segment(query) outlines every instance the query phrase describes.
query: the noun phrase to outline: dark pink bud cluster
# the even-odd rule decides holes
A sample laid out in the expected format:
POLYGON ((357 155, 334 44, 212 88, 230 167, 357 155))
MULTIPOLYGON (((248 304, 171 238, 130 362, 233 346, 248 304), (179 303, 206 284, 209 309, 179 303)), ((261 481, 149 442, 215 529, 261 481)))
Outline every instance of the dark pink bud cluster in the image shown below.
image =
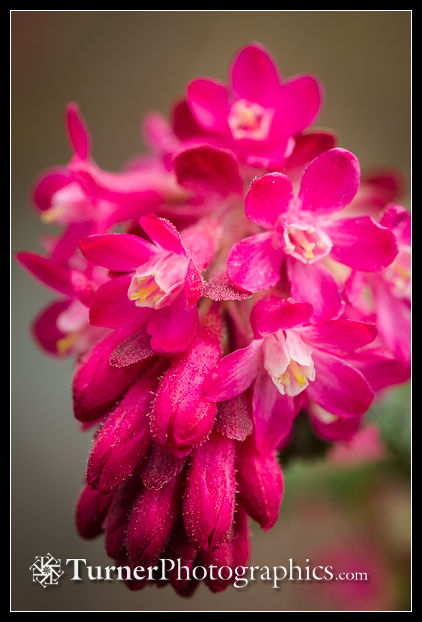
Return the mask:
MULTIPOLYGON (((295 434, 295 418, 305 411, 315 434, 327 442, 349 440, 364 426, 364 416, 378 392, 410 378, 410 214, 398 201, 402 184, 396 173, 382 170, 361 176, 358 157, 338 145, 334 132, 309 128, 319 114, 322 89, 315 77, 304 75, 284 80, 269 53, 258 43, 242 48, 231 64, 227 84, 211 79, 193 80, 167 120, 157 113, 148 114, 143 131, 151 152, 134 159, 119 172, 104 172, 92 157, 91 140, 76 103, 66 107, 66 126, 73 154, 68 165, 48 170, 35 184, 32 199, 43 221, 61 226, 58 236, 45 238, 43 255, 25 251, 17 255, 22 266, 57 295, 33 322, 33 336, 51 356, 76 356, 73 390, 74 412, 83 429, 96 428, 77 511, 77 528, 82 537, 92 538, 104 532, 107 553, 121 566, 149 568, 159 584, 154 568, 160 558, 179 560, 186 568, 247 565, 249 557, 248 516, 267 531, 276 523, 283 495, 283 480, 279 460, 295 434)), ((190 596, 199 584, 170 573, 167 580, 180 595, 190 596)), ((212 591, 224 590, 231 580, 205 578, 212 591)), ((128 588, 141 590, 150 580, 131 578, 128 588)))

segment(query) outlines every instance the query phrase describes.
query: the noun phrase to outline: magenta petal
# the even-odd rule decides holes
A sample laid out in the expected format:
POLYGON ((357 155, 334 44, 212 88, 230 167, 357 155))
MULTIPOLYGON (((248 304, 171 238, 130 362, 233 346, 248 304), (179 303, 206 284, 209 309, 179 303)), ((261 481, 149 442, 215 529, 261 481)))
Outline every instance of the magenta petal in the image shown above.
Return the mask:
POLYGON ((353 366, 361 371, 370 384, 373 390, 376 391, 396 384, 400 384, 410 379, 411 366, 397 359, 387 351, 380 348, 371 348, 347 357, 347 359, 353 366))
POLYGON ((411 361, 411 311, 406 301, 395 296, 389 287, 383 280, 374 278, 372 282, 372 291, 376 307, 377 315, 377 325, 381 339, 386 347, 401 361, 409 365, 411 361))
POLYGON ((319 407, 315 404, 310 404, 310 419, 316 435, 325 441, 330 442, 349 441, 356 433, 360 426, 362 415, 348 416, 334 416, 325 412, 321 415, 319 407))
POLYGON ((260 178, 254 180, 248 193, 245 200, 245 212, 248 219, 268 229, 274 228, 277 220, 280 215, 288 210, 290 202, 293 197, 293 190, 292 185, 288 177, 280 173, 269 173, 260 178))
POLYGON ((287 272, 290 283, 290 292, 291 296, 294 300, 307 302, 311 304, 313 308, 313 319, 316 321, 326 321, 339 316, 342 310, 343 305, 340 293, 340 288, 332 274, 321 263, 305 264, 295 259, 288 257, 286 263, 287 272))
POLYGON ((263 337, 276 332, 281 329, 288 329, 308 322, 312 315, 313 309, 309 303, 294 303, 275 296, 267 296, 259 300, 252 309, 250 317, 251 324, 256 338, 263 337))
POLYGON ((86 258, 95 265, 103 266, 114 271, 131 271, 150 260, 157 252, 156 247, 141 238, 137 236, 128 234, 110 233, 111 234, 98 234, 85 237, 80 240, 79 246, 82 253, 86 258))
POLYGON ((183 507, 184 524, 188 537, 202 550, 214 550, 219 548, 228 538, 233 521, 236 484, 234 474, 234 461, 235 453, 233 441, 214 433, 205 444, 193 450, 187 479, 183 507))
POLYGON ((212 132, 223 133, 228 129, 227 119, 228 111, 228 101, 227 90, 225 85, 215 80, 207 79, 197 79, 189 84, 187 90, 187 102, 196 120, 202 128, 212 132))
POLYGON ((154 312, 152 315, 147 327, 147 331, 151 336, 151 348, 158 353, 165 354, 171 353, 171 354, 183 352, 190 343, 195 335, 197 331, 199 321, 197 307, 188 305, 186 298, 183 293, 170 305, 154 312))
POLYGON ((204 286, 201 276, 199 272, 191 259, 189 262, 185 280, 184 289, 184 293, 189 304, 190 305, 196 304, 201 297, 204 286))
POLYGON ((275 454, 271 452, 263 456, 254 445, 251 438, 237 446, 237 458, 236 462, 238 483, 241 502, 249 515, 265 530, 269 530, 276 522, 283 494, 283 484, 282 473, 275 454))
POLYGON ((243 48, 238 54, 234 60, 231 67, 231 79, 232 87, 237 96, 248 101, 255 102, 268 107, 273 107, 280 90, 280 76, 275 62, 266 49, 261 45, 254 43, 243 48))
POLYGON ((35 253, 27 252, 20 252, 16 254, 16 258, 19 262, 31 275, 37 279, 43 284, 56 291, 73 297, 73 290, 70 279, 70 270, 65 266, 35 253))
POLYGON ((50 354, 57 356, 59 356, 58 345, 58 341, 66 336, 57 326, 57 320, 61 313, 69 307, 69 300, 64 301, 56 301, 47 305, 36 317, 32 325, 32 334, 41 347, 50 354))
POLYGON ((336 260, 357 270, 369 272, 381 270, 390 264, 397 254, 397 245, 394 234, 388 229, 378 224, 369 216, 357 217, 359 218, 338 219, 324 225, 324 229, 331 239, 333 246, 330 254, 336 260))
POLYGON ((278 447, 288 436, 291 430, 297 411, 295 400, 287 395, 282 395, 277 389, 272 379, 265 369, 261 369, 255 381, 253 392, 253 404, 254 432, 256 445, 259 451, 264 454, 272 451, 278 447))
POLYGON ((227 262, 227 273, 231 281, 238 287, 245 291, 256 292, 262 289, 268 289, 276 285, 280 279, 280 272, 284 254, 278 243, 278 238, 276 234, 269 232, 251 236, 240 241, 233 246, 229 254, 227 262))
POLYGON ((52 206, 52 198, 54 194, 62 188, 70 184, 74 180, 65 167, 55 167, 50 169, 49 169, 37 178, 31 190, 31 196, 34 203, 40 211, 44 211, 48 209, 52 206))
POLYGON ((198 193, 209 193, 224 196, 234 193, 241 194, 243 185, 238 163, 233 154, 227 150, 204 144, 184 147, 175 155, 173 163, 178 182, 183 187, 198 193))
POLYGON ((156 386, 156 379, 150 374, 144 376, 131 386, 122 400, 115 409, 111 412, 96 438, 90 453, 87 469, 87 481, 92 487, 104 492, 109 492, 121 484, 134 470, 140 461, 146 454, 151 442, 151 438, 147 416, 152 398, 152 393, 156 386))
POLYGON ((339 353, 349 352, 365 346, 373 341, 377 335, 377 330, 375 325, 363 322, 344 319, 340 319, 318 324, 314 326, 302 328, 300 332, 301 337, 312 343, 318 348, 339 353))
POLYGON ((111 328, 126 326, 128 323, 146 320, 151 316, 151 309, 137 307, 128 297, 128 291, 131 280, 131 276, 120 276, 112 279, 102 284, 95 293, 92 299, 90 309, 90 322, 95 326, 103 326, 111 328))
POLYGON ((283 130, 282 134, 291 136, 297 134, 306 128, 315 120, 319 113, 321 105, 322 93, 322 88, 320 84, 313 76, 303 75, 291 79, 283 84, 279 98, 279 104, 276 116, 280 119, 279 123, 283 130))
POLYGON ((350 203, 358 190, 360 179, 360 168, 358 160, 351 152, 340 148, 336 148, 327 151, 315 158, 306 168, 300 185, 299 198, 302 203, 302 209, 323 215, 338 211, 350 203))
POLYGON ((349 416, 360 415, 367 411, 373 399, 373 393, 369 384, 361 372, 343 360, 322 351, 314 350, 312 354, 316 374, 315 381, 310 383, 307 388, 307 393, 310 398, 330 413, 341 416, 349 416))
POLYGON ((76 510, 76 525, 79 535, 86 539, 92 539, 99 535, 103 530, 102 525, 110 504, 113 498, 113 494, 104 494, 91 488, 87 484, 83 489, 78 500, 76 510))
POLYGON ((181 243, 179 234, 175 226, 171 222, 164 218, 160 218, 154 214, 150 214, 141 217, 139 223, 152 241, 162 248, 168 251, 184 255, 185 252, 181 243))
POLYGON ((291 172, 306 166, 312 160, 324 152, 335 147, 337 139, 336 135, 330 131, 321 131, 310 132, 301 134, 295 137, 295 145, 292 153, 288 158, 285 164, 285 168, 289 171, 289 176, 291 172))
POLYGON ((90 148, 90 137, 88 131, 80 114, 79 107, 76 103, 69 103, 66 108, 66 123, 69 139, 72 147, 79 158, 85 159, 89 156, 90 148))
POLYGON ((179 478, 175 478, 158 490, 145 488, 141 493, 133 509, 129 522, 127 536, 127 547, 129 556, 132 561, 145 566, 156 562, 165 548, 177 519, 180 502, 180 483, 179 478))
POLYGON ((203 393, 206 398, 214 402, 225 401, 243 393, 252 383, 256 376, 262 363, 262 356, 261 352, 262 340, 254 340, 245 348, 237 350, 221 359, 214 371, 209 376, 204 384, 203 393))

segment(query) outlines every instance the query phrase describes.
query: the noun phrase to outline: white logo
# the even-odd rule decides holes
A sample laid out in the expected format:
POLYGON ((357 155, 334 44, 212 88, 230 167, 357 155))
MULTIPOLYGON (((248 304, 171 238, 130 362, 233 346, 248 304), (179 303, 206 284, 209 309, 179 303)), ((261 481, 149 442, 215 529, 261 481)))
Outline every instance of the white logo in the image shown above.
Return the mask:
POLYGON ((38 582, 44 589, 48 586, 58 585, 60 577, 65 573, 61 568, 61 559, 56 559, 48 552, 45 556, 36 556, 34 562, 29 568, 32 572, 34 582, 38 582))

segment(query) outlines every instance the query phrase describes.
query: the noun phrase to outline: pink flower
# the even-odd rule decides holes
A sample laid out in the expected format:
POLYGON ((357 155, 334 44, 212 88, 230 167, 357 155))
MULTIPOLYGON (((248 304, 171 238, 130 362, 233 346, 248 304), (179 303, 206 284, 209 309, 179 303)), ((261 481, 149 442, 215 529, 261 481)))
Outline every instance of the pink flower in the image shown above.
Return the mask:
POLYGON ((363 414, 369 408, 373 395, 370 386, 362 373, 347 361, 347 355, 373 341, 377 332, 373 325, 347 320, 333 320, 313 326, 306 326, 312 314, 312 307, 307 303, 292 303, 272 296, 261 300, 252 308, 251 319, 255 338, 247 347, 233 352, 222 359, 207 381, 204 390, 205 397, 216 402, 230 399, 246 390, 253 382, 253 412, 255 436, 258 448, 265 452, 275 449, 289 433, 298 408, 297 396, 306 391, 306 397, 333 415, 335 421, 339 418, 353 418, 363 414))
POLYGON ((332 217, 353 199, 359 186, 359 165, 355 156, 344 149, 331 149, 314 159, 307 167, 302 178, 298 195, 294 196, 292 182, 282 173, 270 173, 254 181, 246 198, 245 212, 248 219, 267 230, 242 240, 233 246, 228 258, 227 269, 229 277, 237 287, 252 292, 270 288, 277 284, 281 276, 281 268, 284 261, 291 288, 291 294, 296 300, 309 302, 314 306, 314 320, 325 320, 339 315, 342 306, 337 283, 334 277, 321 262, 328 255, 340 263, 362 271, 378 271, 390 264, 398 253, 394 233, 369 217, 341 219, 332 217))
POLYGON ((90 319, 94 325, 114 327, 124 324, 129 320, 136 321, 140 308, 150 308, 156 311, 151 317, 146 330, 152 337, 152 348, 158 352, 174 352, 183 351, 191 340, 196 331, 198 320, 197 310, 195 304, 201 295, 203 284, 200 273, 210 259, 207 253, 211 250, 206 244, 202 249, 194 251, 195 262, 185 249, 177 230, 170 222, 151 214, 140 219, 140 225, 154 243, 149 242, 142 238, 131 234, 109 234, 88 236, 80 241, 80 248, 85 257, 93 263, 124 274, 108 281, 96 291, 91 304, 90 319))
POLYGON ((190 83, 187 90, 187 104, 194 119, 193 124, 186 113, 182 124, 183 134, 207 134, 231 149, 243 160, 251 165, 265 168, 282 163, 294 144, 289 139, 309 126, 315 119, 319 111, 321 102, 321 87, 313 76, 303 75, 291 79, 283 83, 274 61, 264 47, 258 44, 250 44, 242 49, 233 61, 230 72, 229 87, 218 81, 209 79, 197 79, 190 83), (200 128, 199 133, 195 127, 196 123, 200 128))
POLYGON ((404 207, 396 205, 392 205, 385 209, 380 218, 380 224, 390 230, 396 237, 399 251, 393 262, 379 274, 362 274, 356 271, 352 273, 345 286, 345 293, 350 306, 347 313, 352 314, 357 312, 363 317, 372 317, 376 322, 383 345, 401 362, 409 367, 411 356, 411 309, 411 215, 404 207), (369 290, 371 301, 368 306, 368 297, 365 293, 369 290))

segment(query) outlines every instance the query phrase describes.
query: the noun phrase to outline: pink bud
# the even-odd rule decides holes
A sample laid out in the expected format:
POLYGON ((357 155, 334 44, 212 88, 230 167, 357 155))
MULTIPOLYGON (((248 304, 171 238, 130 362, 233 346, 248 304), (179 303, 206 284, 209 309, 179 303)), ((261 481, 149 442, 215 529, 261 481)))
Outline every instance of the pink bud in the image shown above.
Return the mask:
POLYGON ((88 539, 96 538, 103 530, 102 525, 109 506, 113 498, 113 494, 103 494, 98 491, 94 490, 88 485, 86 485, 79 496, 76 509, 76 524, 78 532, 81 537, 88 539))
POLYGON ((122 400, 110 414, 96 438, 89 457, 87 471, 87 481, 93 487, 105 492, 112 490, 121 484, 132 472, 140 461, 146 454, 151 442, 151 435, 149 429, 147 414, 152 398, 152 392, 156 385, 155 374, 150 372, 132 385, 122 400))
POLYGON ((130 513, 142 487, 142 482, 139 476, 135 476, 128 479, 115 493, 103 524, 105 531, 105 542, 107 554, 115 560, 120 559, 127 555, 126 546, 126 538, 130 513))
POLYGON ((142 565, 154 564, 164 550, 168 541, 177 518, 180 500, 180 478, 175 478, 158 490, 144 488, 135 504, 129 521, 127 539, 128 554, 132 561, 142 565))
POLYGON ((112 408, 117 400, 135 379, 145 365, 144 360, 129 366, 120 368, 113 367, 109 361, 111 355, 119 344, 128 336, 127 331, 118 330, 109 335, 95 346, 88 354, 81 359, 73 379, 73 398, 75 417, 81 421, 90 421, 99 417, 112 408))
POLYGON ((261 525, 264 530, 269 530, 276 522, 283 493, 283 486, 282 473, 275 454, 271 453, 263 455, 256 449, 252 438, 248 438, 245 442, 237 446, 237 477, 241 502, 250 516, 261 525))
POLYGON ((175 358, 161 381, 153 407, 150 420, 151 428, 154 440, 159 444, 175 449, 179 455, 187 455, 193 446, 199 445, 208 435, 214 422, 216 410, 215 404, 211 403, 202 396, 202 386, 206 377, 219 360, 221 353, 220 340, 222 328, 221 319, 217 313, 211 311, 203 319, 200 327, 196 336, 186 351, 175 358))
POLYGON ((234 457, 234 442, 220 435, 214 434, 206 443, 193 450, 188 474, 183 506, 183 512, 186 531, 189 538, 204 550, 215 550, 228 538, 232 524, 233 519, 235 496, 234 457))

